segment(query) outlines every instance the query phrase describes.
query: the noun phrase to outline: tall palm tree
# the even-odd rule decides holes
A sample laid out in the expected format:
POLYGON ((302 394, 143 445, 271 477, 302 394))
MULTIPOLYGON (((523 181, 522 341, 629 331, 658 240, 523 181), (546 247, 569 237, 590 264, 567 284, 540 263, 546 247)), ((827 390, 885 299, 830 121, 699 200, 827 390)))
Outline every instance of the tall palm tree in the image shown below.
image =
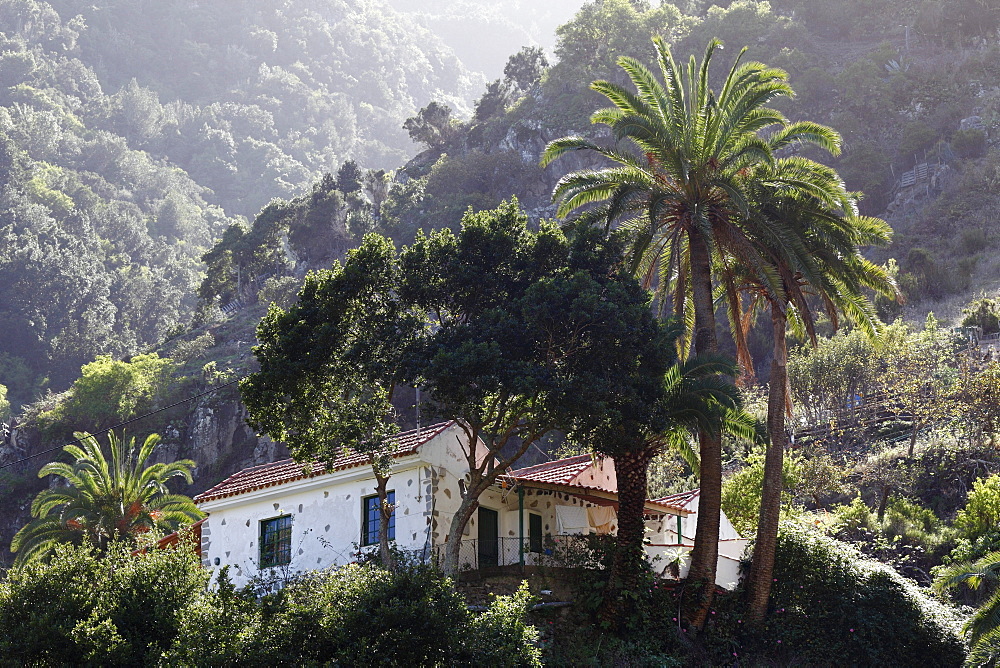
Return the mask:
MULTIPOLYGON (((775 99, 792 95, 785 71, 754 62, 742 63, 742 50, 717 93, 708 84, 712 55, 722 44, 717 40, 710 41, 700 65, 693 57, 685 68, 679 67, 663 38, 653 39, 662 81, 640 62, 630 58, 619 59, 635 90, 600 80, 591 85, 615 106, 594 113, 592 122, 608 126, 621 148, 606 148, 577 135, 550 142, 541 162, 544 166, 570 151, 587 150, 600 155, 615 166, 574 172, 559 180, 553 193, 561 217, 583 208, 575 223, 618 223, 632 232, 632 265, 650 287, 658 280, 666 309, 693 326, 695 354, 715 353, 718 349, 713 291, 712 257, 733 256, 765 278, 773 291, 781 288, 754 240, 771 239, 779 246, 785 234, 781 222, 753 215, 752 172, 757 165, 773 166, 776 151, 794 144, 811 143, 835 153, 839 150, 839 137, 829 128, 810 122, 790 123, 781 113, 766 106, 775 99)), ((721 506, 721 436, 706 430, 699 430, 701 497, 689 580, 703 585, 689 620, 697 627, 704 623, 714 590, 721 506)), ((809 187, 789 180, 772 186, 792 189, 809 187)))
MULTIPOLYGON (((775 247, 764 241, 759 244, 779 282, 780 291, 771 290, 771 282, 749 268, 730 266, 718 273, 723 279, 730 324, 744 363, 749 363, 749 355, 745 353, 747 331, 755 307, 762 306, 770 310, 774 347, 769 379, 768 418, 769 443, 766 451, 763 490, 756 540, 747 584, 750 622, 760 621, 766 612, 771 585, 780 510, 783 455, 788 442, 784 415, 791 409, 787 384, 787 356, 786 331, 789 324, 815 343, 815 316, 812 301, 829 316, 836 329, 839 313, 843 313, 872 338, 881 324, 864 292, 865 288, 899 299, 898 288, 885 270, 862 257, 859 247, 888 244, 892 231, 882 220, 858 216, 855 200, 832 169, 790 157, 779 161, 756 176, 755 213, 785 222, 786 238, 797 242, 775 247), (797 178, 828 194, 826 200, 839 197, 842 205, 836 210, 812 195, 804 195, 802 189, 788 190, 769 188, 773 173, 783 173, 783 180, 797 178), (747 310, 742 310, 740 294, 750 297, 747 310), (737 287, 732 280, 740 276, 743 285, 737 287), (804 254, 794 252, 796 248, 808 251, 804 254)), ((722 262, 732 264, 733 258, 722 258, 722 262)))
POLYGON ((32 520, 15 535, 10 549, 17 553, 16 563, 22 563, 47 556, 58 543, 88 540, 102 549, 114 540, 133 540, 137 535, 156 529, 172 531, 203 516, 188 496, 170 493, 166 486, 167 481, 178 476, 190 484, 193 460, 182 460, 145 466, 160 438, 157 434, 150 434, 138 449, 134 436, 126 442, 109 432, 110 463, 105 456, 96 438, 87 432, 76 432, 78 444, 65 445, 63 449, 73 457, 73 463, 53 462, 45 465, 39 472, 39 477, 54 475, 63 479, 68 485, 41 491, 32 503, 32 520))

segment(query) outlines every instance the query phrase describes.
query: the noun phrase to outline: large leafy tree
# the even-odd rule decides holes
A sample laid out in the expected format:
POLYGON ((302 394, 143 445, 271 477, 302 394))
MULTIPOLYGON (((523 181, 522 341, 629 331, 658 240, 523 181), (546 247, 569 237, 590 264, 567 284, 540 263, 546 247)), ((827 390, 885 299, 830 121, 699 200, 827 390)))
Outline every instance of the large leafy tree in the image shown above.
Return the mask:
POLYGON ((442 418, 455 420, 466 433, 464 454, 469 472, 461 489, 461 502, 448 531, 444 570, 456 571, 464 528, 478 507, 478 498, 535 443, 548 432, 605 409, 608 379, 619 378, 636 365, 639 351, 650 344, 649 327, 654 325, 647 294, 625 269, 623 236, 586 228, 570 240, 551 223, 531 232, 516 200, 491 211, 466 214, 458 234, 443 229, 419 238, 396 257, 388 241, 373 235, 339 268, 310 276, 296 306, 286 314, 273 309, 259 329, 261 371, 243 384, 244 395, 254 421, 302 457, 328 456, 344 445, 370 453, 374 466, 392 450, 383 447, 392 422, 388 399, 399 382, 421 387, 431 399, 425 410, 442 418))
POLYGON ((17 553, 16 562, 21 563, 47 556, 59 543, 89 541, 102 551, 115 540, 134 541, 137 536, 156 529, 172 531, 184 524, 198 520, 203 516, 189 497, 168 492, 167 481, 180 477, 190 484, 193 461, 187 460, 146 465, 160 439, 159 435, 151 434, 137 448, 135 436, 125 441, 109 431, 110 462, 105 455, 96 437, 86 432, 77 432, 78 443, 66 445, 63 449, 74 459, 73 463, 53 462, 42 467, 38 477, 53 475, 63 479, 65 485, 42 491, 33 501, 31 511, 34 518, 15 535, 10 549, 17 553))
POLYGON ((379 235, 367 235, 359 248, 350 252, 343 264, 336 262, 332 269, 308 274, 297 303, 285 311, 273 306, 258 327, 259 346, 254 350, 262 368, 241 383, 241 394, 254 426, 286 444, 298 461, 320 459, 330 462, 346 450, 365 454, 373 470, 381 508, 379 538, 382 561, 388 566, 392 565, 387 530, 393 509, 388 502, 387 488, 395 446, 390 437, 400 430, 392 401, 396 388, 403 379, 403 363, 424 324, 398 297, 400 270, 392 243, 379 235))
POLYGON ((585 228, 569 239, 552 224, 542 224, 537 232, 528 231, 526 218, 513 201, 491 211, 466 215, 459 235, 443 230, 421 238, 401 253, 404 281, 403 296, 435 324, 431 332, 420 341, 413 354, 413 379, 434 399, 427 408, 442 417, 456 420, 466 432, 468 473, 459 506, 449 528, 444 567, 447 572, 457 568, 462 531, 478 506, 478 498, 535 443, 551 429, 568 427, 581 418, 604 413, 616 379, 631 372, 656 334, 647 294, 629 274, 624 263, 624 236, 585 228))
MULTIPOLYGON (((713 257, 734 256, 765 279, 772 290, 781 291, 755 240, 770 239, 779 246, 784 228, 768 217, 755 216, 751 174, 759 165, 773 165, 778 150, 805 142, 836 151, 836 134, 812 122, 791 123, 779 112, 766 106, 777 98, 793 94, 784 71, 753 62, 743 63, 741 51, 717 93, 710 85, 710 64, 719 41, 710 41, 700 65, 693 57, 686 67, 679 67, 663 38, 653 39, 662 81, 638 60, 625 57, 618 60, 635 90, 602 80, 591 85, 615 106, 595 112, 592 122, 608 126, 617 145, 607 148, 578 135, 550 142, 543 157, 544 165, 571 151, 590 150, 613 164, 607 168, 576 171, 560 179, 553 193, 561 217, 583 208, 577 222, 616 222, 631 233, 632 265, 648 285, 659 284, 664 309, 693 322, 695 353, 718 352, 712 273, 713 257)), ((717 561, 721 497, 721 437, 703 429, 699 433, 701 492, 696 538, 689 578, 703 584, 691 620, 698 627, 704 622, 711 601, 717 561)), ((805 186, 794 181, 777 181, 771 186, 793 189, 805 186)))

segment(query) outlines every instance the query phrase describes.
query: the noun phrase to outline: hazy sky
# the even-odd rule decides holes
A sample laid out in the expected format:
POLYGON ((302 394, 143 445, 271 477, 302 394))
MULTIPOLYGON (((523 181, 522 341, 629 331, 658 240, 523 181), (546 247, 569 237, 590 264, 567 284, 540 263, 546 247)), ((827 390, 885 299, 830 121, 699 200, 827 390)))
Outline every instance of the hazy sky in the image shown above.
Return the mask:
POLYGON ((508 56, 527 45, 543 46, 551 55, 556 40, 555 29, 570 19, 583 4, 583 0, 498 0, 488 3, 463 0, 387 0, 389 4, 399 11, 416 15, 454 50, 456 54, 469 69, 482 72, 490 79, 500 77, 508 56))

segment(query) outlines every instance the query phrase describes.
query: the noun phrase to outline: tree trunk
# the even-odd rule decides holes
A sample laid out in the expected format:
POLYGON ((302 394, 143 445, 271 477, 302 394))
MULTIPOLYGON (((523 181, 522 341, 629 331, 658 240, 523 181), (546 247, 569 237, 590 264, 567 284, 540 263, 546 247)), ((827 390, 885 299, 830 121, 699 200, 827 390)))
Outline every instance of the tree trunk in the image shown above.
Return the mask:
POLYGON ((376 489, 379 501, 379 543, 380 557, 384 568, 390 571, 395 571, 395 566, 389 544, 388 529, 390 519, 394 509, 389 506, 386 489, 388 480, 388 476, 383 476, 376 473, 376 480, 377 484, 376 489))
POLYGON ((614 557, 601 608, 602 619, 616 626, 632 612, 624 608, 625 604, 634 603, 634 598, 623 599, 622 592, 636 592, 640 584, 640 577, 644 567, 645 555, 643 544, 645 525, 643 519, 647 490, 647 479, 650 457, 646 451, 637 451, 614 457, 615 469, 617 474, 619 503, 618 516, 618 529, 614 557))
POLYGON ((751 624, 758 624, 766 614, 773 577, 773 570, 781 506, 783 462, 784 452, 787 446, 787 435, 785 427, 787 369, 786 318, 775 303, 771 313, 773 329, 774 347, 769 383, 767 422, 768 426, 769 442, 766 450, 761 504, 757 531, 747 585, 749 610, 748 615, 751 624))
MULTIPOLYGON (((700 629, 705 623, 714 595, 718 556, 718 545, 721 510, 722 468, 721 435, 700 430, 699 435, 700 457, 700 493, 695 540, 692 552, 688 581, 699 589, 687 608, 688 623, 695 629, 700 629)), ((689 237, 692 288, 695 314, 695 354, 717 353, 717 344, 711 276, 711 260, 708 246, 698 233, 691 233, 689 237)))
POLYGON ((478 494, 467 493, 463 498, 458 510, 453 518, 446 541, 445 549, 444 562, 441 566, 442 570, 446 575, 453 576, 457 575, 459 567, 459 561, 461 554, 461 544, 465 527, 478 507, 478 494))
POLYGON ((913 426, 910 439, 908 451, 908 458, 912 458, 914 453, 915 446, 919 433, 920 427, 920 423, 914 418, 913 426))
POLYGON ((887 506, 892 490, 892 485, 883 485, 881 492, 881 497, 877 513, 877 518, 879 522, 883 521, 887 506))

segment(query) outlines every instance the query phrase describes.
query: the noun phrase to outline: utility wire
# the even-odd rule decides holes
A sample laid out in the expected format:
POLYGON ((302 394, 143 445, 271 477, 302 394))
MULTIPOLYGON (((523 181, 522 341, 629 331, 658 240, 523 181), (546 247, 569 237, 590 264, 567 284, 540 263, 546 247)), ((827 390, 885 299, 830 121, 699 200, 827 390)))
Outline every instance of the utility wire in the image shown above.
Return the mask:
MULTIPOLYGON (((129 419, 91 435, 97 436, 119 428, 131 423, 151 416, 231 386, 240 382, 244 377, 205 391, 199 394, 184 399, 168 406, 163 407, 142 415, 129 419)), ((76 439, 63 445, 48 449, 8 463, 0 465, 0 470, 24 462, 41 455, 50 453, 62 449, 67 445, 71 445, 75 443, 80 443, 81 439, 76 439)))

